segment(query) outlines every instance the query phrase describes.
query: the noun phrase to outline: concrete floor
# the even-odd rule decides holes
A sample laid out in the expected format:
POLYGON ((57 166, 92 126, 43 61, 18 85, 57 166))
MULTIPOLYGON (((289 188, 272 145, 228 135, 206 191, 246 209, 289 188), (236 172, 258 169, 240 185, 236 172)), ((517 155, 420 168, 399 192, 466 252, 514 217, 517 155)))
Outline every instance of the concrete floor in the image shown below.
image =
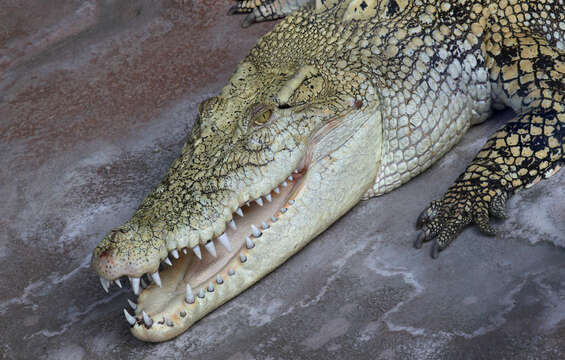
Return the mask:
POLYGON ((142 343, 131 336, 121 311, 132 291, 126 289, 105 294, 89 265, 91 251, 106 232, 128 219, 144 196, 155 186, 178 153, 195 117, 197 103, 217 92, 259 36, 268 31, 274 24, 260 24, 244 30, 239 27, 240 17, 225 17, 230 0, 168 1, 9 1, 0 7, 0 199, 0 255, 3 271, 0 281, 0 358, 26 359, 193 358, 204 359, 316 359, 339 358, 370 359, 556 359, 565 357, 565 171, 513 197, 509 203, 510 219, 496 223, 500 234, 495 238, 484 237, 471 227, 434 262, 427 252, 411 248, 417 234, 414 223, 421 209, 445 191, 486 139, 511 114, 505 113, 469 132, 462 143, 426 173, 388 195, 359 204, 300 253, 242 295, 215 311, 177 339, 160 345, 142 343))

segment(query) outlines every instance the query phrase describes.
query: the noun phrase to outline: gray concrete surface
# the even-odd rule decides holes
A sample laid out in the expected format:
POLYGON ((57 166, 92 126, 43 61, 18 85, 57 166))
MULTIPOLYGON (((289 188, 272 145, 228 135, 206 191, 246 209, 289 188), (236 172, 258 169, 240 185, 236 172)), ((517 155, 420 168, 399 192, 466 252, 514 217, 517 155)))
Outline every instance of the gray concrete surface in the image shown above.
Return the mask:
POLYGON ((196 0, 192 1, 6 1, 0 9, 0 254, 2 273, 0 280, 0 357, 26 359, 192 358, 215 359, 557 359, 565 357, 565 171, 515 196, 509 203, 509 220, 496 222, 500 235, 489 239, 470 227, 436 262, 430 259, 428 246, 422 252, 412 249, 417 215, 433 199, 441 195, 492 132, 512 114, 507 112, 472 130, 456 148, 426 173, 388 195, 361 203, 288 262, 240 296, 214 312, 177 339, 163 344, 144 344, 131 336, 121 311, 132 291, 113 288, 110 295, 105 294, 89 265, 91 251, 105 232, 129 218, 142 198, 155 186, 179 151, 193 121, 197 103, 217 92, 257 38, 274 24, 260 24, 244 30, 239 27, 240 18, 224 16, 231 1, 196 0))

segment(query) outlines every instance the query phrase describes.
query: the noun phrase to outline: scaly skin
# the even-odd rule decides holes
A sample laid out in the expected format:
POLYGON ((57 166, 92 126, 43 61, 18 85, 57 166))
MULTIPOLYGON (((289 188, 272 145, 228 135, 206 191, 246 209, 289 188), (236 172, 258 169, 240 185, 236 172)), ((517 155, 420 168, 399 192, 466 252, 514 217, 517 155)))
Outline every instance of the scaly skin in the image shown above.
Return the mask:
POLYGON ((488 119, 492 108, 513 107, 515 118, 496 132, 441 199, 433 202, 417 221, 423 229, 414 246, 421 247, 424 241, 433 240, 432 257, 448 246, 465 226, 475 222, 484 233, 494 234, 488 216, 505 217, 505 201, 515 192, 555 173, 565 161, 565 14, 562 0, 528 1, 498 1, 319 0, 315 1, 258 0, 239 2, 230 12, 259 12, 243 24, 285 16, 293 6, 307 6, 288 17, 262 38, 238 67, 220 94, 202 103, 190 138, 160 185, 143 202, 131 220, 105 237, 94 251, 92 263, 104 285, 124 275, 132 277, 134 286, 142 275, 158 272, 160 262, 178 258, 140 295, 134 317, 126 315, 136 337, 148 341, 163 341, 178 335, 210 311, 245 290, 300 249, 363 198, 379 195, 394 189, 426 169, 456 144, 470 126, 488 119), (225 229, 236 213, 243 214, 237 230, 225 229), (224 232, 232 239, 227 251, 216 245, 225 240, 224 232), (239 208, 257 198, 260 205, 239 208), (214 255, 199 251, 206 243, 214 255))

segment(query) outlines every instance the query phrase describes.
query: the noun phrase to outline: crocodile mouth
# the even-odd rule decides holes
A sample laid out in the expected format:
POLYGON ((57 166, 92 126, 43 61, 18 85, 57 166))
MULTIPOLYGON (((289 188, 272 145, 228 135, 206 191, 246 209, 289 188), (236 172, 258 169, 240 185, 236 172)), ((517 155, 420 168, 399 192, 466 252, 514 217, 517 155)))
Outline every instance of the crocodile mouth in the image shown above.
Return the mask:
MULTIPOLYGON (((261 278, 258 274, 253 274, 254 268, 264 268, 269 261, 269 255, 273 251, 277 251, 276 237, 268 236, 273 227, 279 226, 286 221, 295 203, 295 199, 302 187, 307 168, 306 166, 295 170, 269 192, 254 200, 243 203, 237 208, 224 233, 208 241, 203 249, 198 245, 192 248, 187 247, 171 250, 160 267, 161 271, 130 279, 134 293, 139 295, 137 303, 127 300, 132 310, 124 309, 124 316, 137 337, 147 341, 161 341, 169 339, 183 332, 207 313, 213 310, 239 293, 244 289, 261 278)), ((111 282, 101 278, 102 285, 106 290, 111 282)), ((121 286, 119 279, 115 283, 121 286)))

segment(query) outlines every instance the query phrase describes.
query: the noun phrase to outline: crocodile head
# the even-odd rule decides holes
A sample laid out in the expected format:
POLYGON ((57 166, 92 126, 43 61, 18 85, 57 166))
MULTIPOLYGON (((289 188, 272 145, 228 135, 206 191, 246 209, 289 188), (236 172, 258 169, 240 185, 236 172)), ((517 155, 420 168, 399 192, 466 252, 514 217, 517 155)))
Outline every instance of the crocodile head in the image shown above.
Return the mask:
POLYGON ((317 61, 313 55, 307 64, 301 56, 288 57, 276 44, 277 28, 257 45, 238 67, 220 94, 200 104, 197 118, 187 143, 160 184, 143 202, 130 220, 106 235, 93 252, 92 265, 105 287, 124 276, 128 276, 136 293, 141 292, 133 315, 126 313, 133 335, 145 341, 163 341, 180 334, 202 317, 256 282, 299 250, 358 202, 374 181, 380 156, 381 121, 376 90, 361 72, 339 67, 338 61, 317 61), (140 279, 150 283, 147 287, 139 286, 140 279))

